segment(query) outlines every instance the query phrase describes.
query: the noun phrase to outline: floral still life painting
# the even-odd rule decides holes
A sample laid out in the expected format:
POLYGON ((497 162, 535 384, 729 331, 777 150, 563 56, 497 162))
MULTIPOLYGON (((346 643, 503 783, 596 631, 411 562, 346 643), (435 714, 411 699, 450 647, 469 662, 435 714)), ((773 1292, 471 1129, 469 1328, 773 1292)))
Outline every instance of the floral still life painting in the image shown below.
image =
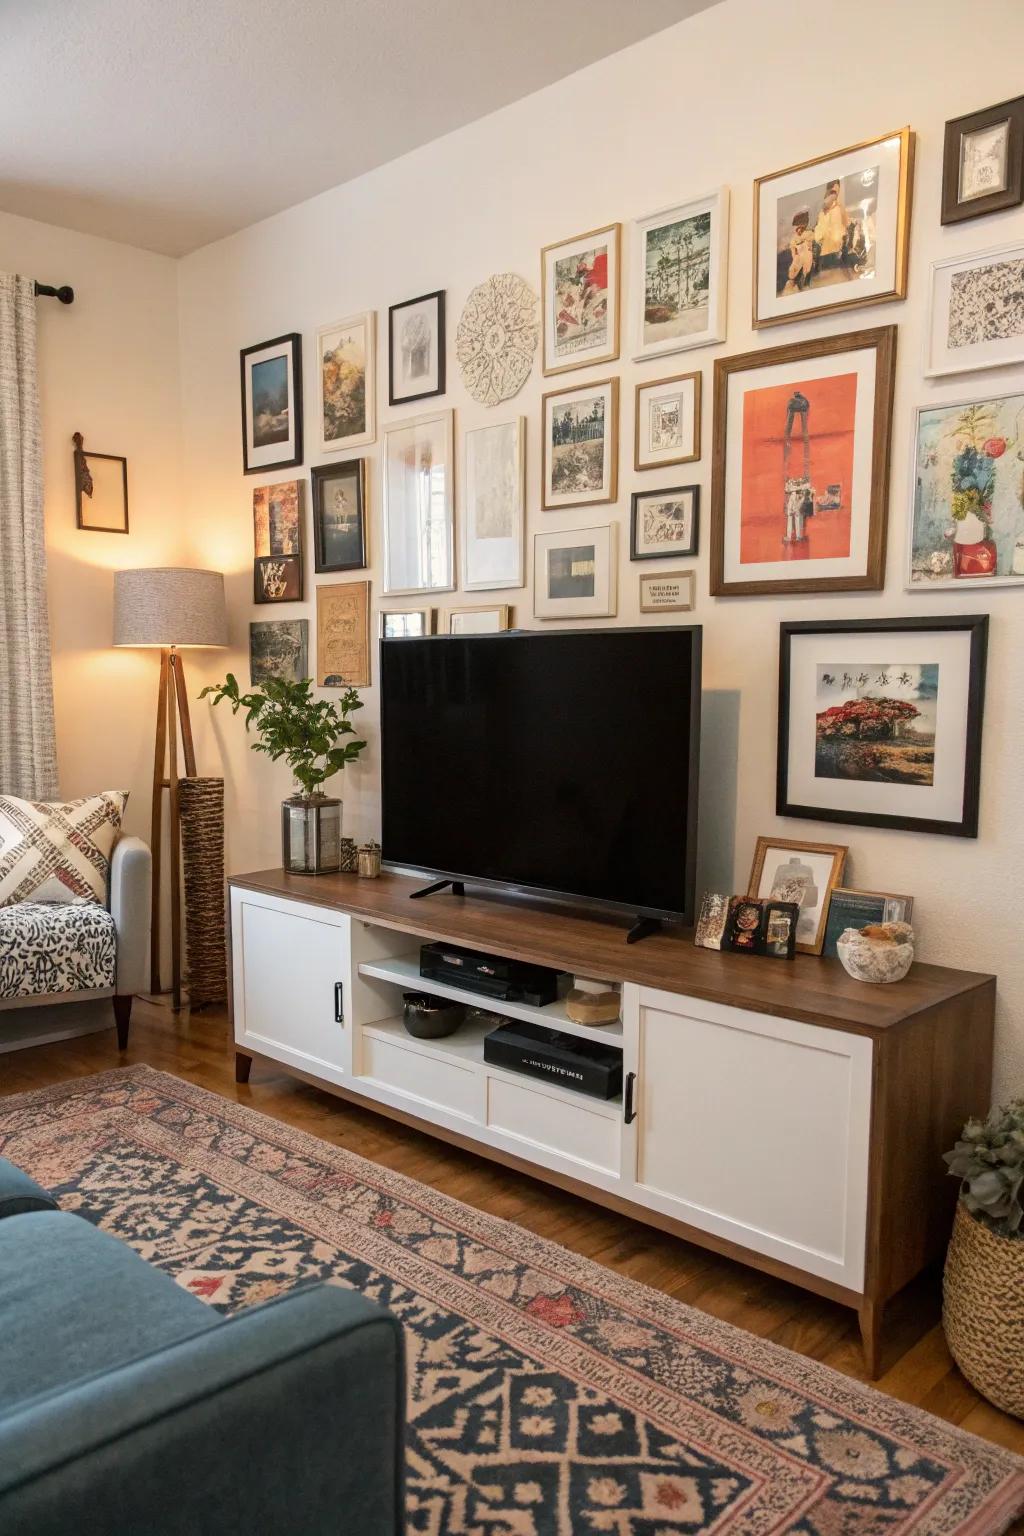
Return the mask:
POLYGON ((323 328, 317 332, 321 445, 324 452, 333 452, 366 444, 375 439, 375 314, 369 312, 323 328))
POLYGON ((909 588, 922 590, 963 585, 1014 585, 1024 582, 1024 393, 973 402, 927 407, 917 413, 916 461, 909 561, 909 588))
POLYGON ((618 358, 618 312, 620 227, 616 224, 544 248, 541 255, 544 322, 543 371, 547 375, 618 358))

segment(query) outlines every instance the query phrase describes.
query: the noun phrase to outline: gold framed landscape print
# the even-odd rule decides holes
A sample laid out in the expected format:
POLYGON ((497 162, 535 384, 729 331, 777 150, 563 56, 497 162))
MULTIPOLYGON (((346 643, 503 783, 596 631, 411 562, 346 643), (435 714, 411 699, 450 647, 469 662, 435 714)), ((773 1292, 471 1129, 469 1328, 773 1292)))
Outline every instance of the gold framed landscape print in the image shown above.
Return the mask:
POLYGON ((701 408, 702 374, 698 371, 637 384, 635 390, 634 467, 637 471, 692 462, 701 458, 701 408))
POLYGON ((617 495, 618 447, 618 378, 610 378, 591 385, 549 392, 542 397, 542 509, 547 510, 612 501, 617 495))
POLYGON ((712 482, 710 591, 713 596, 882 589, 884 578, 888 486, 897 327, 891 326, 834 336, 825 336, 716 360, 712 482))
POLYGON ((754 184, 754 254, 753 321, 755 329, 853 307, 906 297, 914 139, 910 128, 758 178, 754 184))
POLYGON ((547 376, 617 359, 619 355, 619 309, 621 224, 615 223, 542 248, 541 257, 541 282, 543 321, 543 373, 547 376))

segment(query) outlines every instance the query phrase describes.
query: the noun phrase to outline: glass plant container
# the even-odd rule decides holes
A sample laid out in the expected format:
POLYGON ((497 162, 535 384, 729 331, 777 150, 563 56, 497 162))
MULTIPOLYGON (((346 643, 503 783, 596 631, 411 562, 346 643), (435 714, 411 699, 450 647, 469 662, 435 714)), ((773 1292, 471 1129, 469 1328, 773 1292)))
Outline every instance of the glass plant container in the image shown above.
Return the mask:
POLYGON ((306 797, 295 795, 282 802, 282 862, 284 870, 289 873, 316 875, 339 871, 341 864, 341 843, 342 803, 340 799, 323 796, 306 797))

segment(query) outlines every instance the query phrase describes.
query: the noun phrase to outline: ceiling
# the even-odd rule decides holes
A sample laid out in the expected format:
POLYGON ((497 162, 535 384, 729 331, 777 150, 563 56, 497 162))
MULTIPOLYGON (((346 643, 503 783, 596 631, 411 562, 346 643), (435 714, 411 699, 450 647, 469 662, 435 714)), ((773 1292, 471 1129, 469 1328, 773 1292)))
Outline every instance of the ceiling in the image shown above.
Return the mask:
POLYGON ((0 209, 172 255, 181 255, 371 169, 707 7, 714 0, 0 0, 0 209))

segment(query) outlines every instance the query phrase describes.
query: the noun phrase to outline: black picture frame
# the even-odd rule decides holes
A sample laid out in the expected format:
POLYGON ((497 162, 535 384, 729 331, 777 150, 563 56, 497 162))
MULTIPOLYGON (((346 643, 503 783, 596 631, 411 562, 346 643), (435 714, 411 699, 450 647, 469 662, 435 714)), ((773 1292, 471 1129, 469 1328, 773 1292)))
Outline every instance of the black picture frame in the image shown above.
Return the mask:
POLYGON ((661 560, 696 556, 698 552, 700 513, 700 484, 696 483, 687 485, 637 490, 631 494, 630 532, 630 561, 636 561, 657 559, 661 560), (660 499, 684 494, 692 496, 692 535, 688 547, 678 546, 670 550, 654 552, 643 552, 638 550, 638 514, 640 503, 645 500, 660 499))
POLYGON ((240 350, 240 375, 243 463, 243 473, 248 474, 260 474, 301 464, 303 457, 303 412, 301 334, 287 333, 240 350), (289 435, 294 451, 292 455, 271 461, 251 463, 249 451, 249 425, 250 415, 247 386, 246 361, 251 355, 286 345, 290 347, 289 365, 291 373, 293 411, 293 430, 289 435))
POLYGON ((389 405, 393 407, 428 398, 443 396, 446 391, 446 337, 445 290, 438 290, 388 307, 388 379, 389 405), (435 304, 437 335, 437 387, 414 393, 395 395, 394 351, 395 339, 395 318, 402 310, 431 301, 435 304))
POLYGON ((253 600, 258 605, 303 601, 303 571, 301 554, 261 556, 255 557, 253 571, 254 583, 253 600), (290 584, 294 589, 286 592, 280 596, 267 595, 265 581, 261 580, 264 569, 271 564, 279 564, 284 566, 292 580, 290 584))
POLYGON ((944 226, 1018 206, 1024 199, 1024 95, 947 121, 945 125, 942 178, 941 222, 944 226), (1009 141, 1007 149, 1006 186, 987 195, 961 201, 959 196, 961 144, 963 136, 1009 120, 1009 141))
POLYGON ((988 630, 988 615, 930 616, 917 618, 820 621, 782 621, 780 630, 776 811, 780 816, 970 837, 978 836, 982 733, 988 630), (794 637, 807 634, 840 635, 855 633, 893 634, 962 631, 970 634, 968 705, 964 740, 965 750, 962 816, 956 821, 804 805, 790 801, 788 789, 791 692, 790 687, 791 646, 794 637))
POLYGON ((365 569, 368 563, 367 556, 365 481, 365 459, 360 457, 312 467, 310 471, 314 553, 314 568, 317 575, 365 569), (358 520, 359 559, 351 561, 332 562, 328 559, 324 521, 324 488, 330 481, 354 474, 358 520))

